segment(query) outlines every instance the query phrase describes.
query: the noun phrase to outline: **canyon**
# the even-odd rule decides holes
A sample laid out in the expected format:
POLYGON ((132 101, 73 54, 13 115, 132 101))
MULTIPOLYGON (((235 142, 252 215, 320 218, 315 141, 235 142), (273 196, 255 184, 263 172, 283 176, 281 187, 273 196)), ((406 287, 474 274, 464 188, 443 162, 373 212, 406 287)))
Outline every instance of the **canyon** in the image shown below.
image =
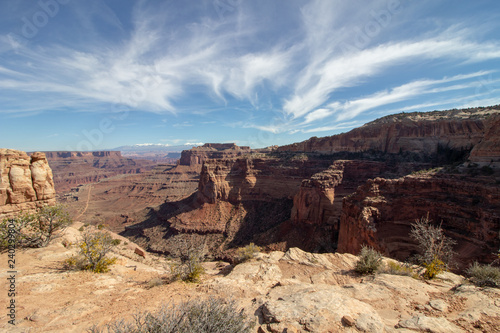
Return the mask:
POLYGON ((47 159, 54 174, 54 182, 57 193, 65 192, 78 185, 95 183, 103 179, 122 174, 138 174, 152 169, 155 164, 151 161, 143 160, 136 160, 128 158, 124 158, 119 151, 104 151, 82 152, 60 151, 52 151, 48 152, 44 152, 47 159))
POLYGON ((408 237, 412 222, 429 214, 434 222, 441 225, 447 235, 457 241, 457 269, 461 270, 474 260, 489 264, 500 246, 499 231, 499 137, 500 111, 497 107, 390 115, 379 119, 346 133, 285 146, 254 149, 230 143, 209 143, 182 152, 176 165, 124 158, 118 151, 86 152, 46 152, 45 156, 54 173, 53 182, 58 193, 58 199, 82 222, 106 227, 129 238, 150 251, 174 256, 178 242, 202 236, 214 258, 232 259, 234 248, 253 242, 269 250, 285 251, 293 246, 312 252, 342 252, 356 254, 364 243, 390 256, 406 261, 416 253, 416 243, 408 237))
POLYGON ((409 260, 417 251, 416 243, 409 236, 412 222, 428 215, 435 223, 441 225, 446 235, 457 241, 456 267, 459 271, 475 260, 485 263, 492 262, 499 247, 499 169, 500 156, 498 149, 500 111, 498 107, 393 115, 382 118, 346 133, 324 138, 312 138, 304 142, 286 146, 256 150, 229 144, 210 144, 182 152, 180 165, 202 166, 197 191, 181 201, 162 204, 147 221, 127 227, 123 233, 151 251, 167 254, 173 254, 176 242, 202 234, 215 257, 231 259, 231 248, 252 242, 271 250, 284 250, 295 247, 314 252, 341 252, 357 254, 362 244, 370 245, 387 255, 403 260, 409 260))

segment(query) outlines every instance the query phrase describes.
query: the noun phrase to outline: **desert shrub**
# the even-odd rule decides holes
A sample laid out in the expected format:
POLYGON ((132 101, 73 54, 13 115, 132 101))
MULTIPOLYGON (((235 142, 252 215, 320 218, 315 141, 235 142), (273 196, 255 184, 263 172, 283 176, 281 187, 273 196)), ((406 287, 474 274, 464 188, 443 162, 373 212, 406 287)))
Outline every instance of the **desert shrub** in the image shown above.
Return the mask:
POLYGON ((423 261, 422 266, 426 268, 426 270, 422 276, 426 279, 431 279, 435 278, 438 274, 447 270, 447 267, 445 263, 441 260, 436 257, 431 261, 429 262, 424 262, 423 261))
POLYGON ((475 262, 467 269, 466 273, 470 276, 471 281, 475 284, 479 286, 483 286, 500 287, 500 268, 489 265, 482 265, 477 262, 475 262))
POLYGON ((407 276, 416 277, 418 276, 413 270, 413 269, 406 264, 400 264, 396 262, 390 261, 389 261, 386 268, 385 267, 384 273, 385 273, 393 275, 400 275, 407 276))
POLYGON ((382 254, 370 247, 366 246, 362 246, 362 248, 358 257, 359 259, 355 267, 355 271, 361 274, 372 274, 376 272, 382 264, 382 254))
POLYGON ((44 206, 35 213, 20 213, 16 218, 3 220, 0 224, 0 249, 7 248, 8 233, 14 231, 16 246, 21 247, 25 247, 38 248, 47 246, 52 240, 60 236, 60 232, 72 223, 72 219, 62 206, 58 205, 54 206, 44 206), (14 226, 14 228, 9 228, 9 224, 14 226))
POLYGON ((182 281, 195 283, 199 282, 202 275, 205 271, 201 263, 202 263, 205 253, 205 244, 200 244, 193 241, 186 241, 179 244, 177 249, 179 260, 179 262, 172 263, 170 266, 173 280, 182 280, 182 281))
POLYGON ((184 302, 177 304, 168 304, 162 307, 159 311, 142 313, 135 315, 133 322, 126 322, 122 320, 108 325, 105 328, 93 327, 88 332, 93 333, 154 333, 158 332, 165 333, 251 333, 254 325, 252 321, 239 310, 234 301, 229 301, 222 299, 210 298, 206 300, 196 300, 184 302))
POLYGON ((426 217, 415 221, 412 225, 412 229, 410 233, 410 237, 417 241, 420 252, 415 258, 419 264, 426 268, 426 272, 423 277, 432 278, 441 272, 449 269, 453 255, 454 257, 453 245, 457 242, 445 236, 441 226, 436 226, 432 225, 428 217, 426 217))
POLYGON ((120 245, 121 241, 120 239, 113 239, 112 241, 112 245, 116 246, 120 245))
POLYGON ((146 287, 148 289, 166 284, 167 282, 168 284, 168 279, 161 277, 155 277, 147 282, 146 287))
POLYGON ((68 258, 65 262, 65 268, 70 269, 89 270, 96 273, 101 273, 109 271, 109 266, 116 262, 116 258, 110 258, 106 256, 114 246, 112 237, 108 233, 100 231, 88 230, 82 234, 82 239, 78 244, 79 251, 78 255, 68 258))
POLYGON ((236 253, 236 257, 235 259, 236 263, 242 263, 251 259, 255 258, 257 254, 261 251, 261 248, 253 243, 250 243, 249 245, 239 248, 236 253))

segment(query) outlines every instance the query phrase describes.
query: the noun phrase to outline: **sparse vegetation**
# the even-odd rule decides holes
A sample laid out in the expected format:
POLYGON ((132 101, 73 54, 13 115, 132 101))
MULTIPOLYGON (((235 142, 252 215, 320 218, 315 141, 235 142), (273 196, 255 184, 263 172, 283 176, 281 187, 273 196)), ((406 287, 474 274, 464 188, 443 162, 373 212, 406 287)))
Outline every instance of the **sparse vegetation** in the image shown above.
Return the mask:
POLYGON ((235 259, 236 263, 242 263, 255 258, 257 254, 261 251, 261 248, 253 243, 250 243, 249 245, 242 247, 237 250, 236 257, 235 259))
POLYGON ((156 277, 147 282, 147 284, 146 288, 148 289, 163 285, 168 283, 168 279, 167 279, 163 277, 156 277))
POLYGON ((431 261, 429 262, 424 262, 423 261, 422 266, 426 268, 426 270, 422 276, 426 279, 431 279, 435 278, 438 274, 447 270, 447 267, 445 263, 441 260, 436 257, 431 261))
POLYGON ((170 266, 173 280, 181 280, 186 282, 199 283, 202 275, 205 271, 201 263, 204 257, 205 251, 205 244, 197 244, 193 241, 187 241, 179 245, 178 249, 180 262, 172 263, 170 266))
MULTIPOLYGON (((57 205, 55 206, 46 206, 42 208, 35 213, 20 213, 16 218, 12 219, 14 227, 16 244, 17 247, 23 247, 38 248, 47 246, 50 241, 60 236, 60 232, 72 223, 72 219, 62 206, 57 205)), ((0 224, 0 249, 6 249, 9 230, 9 219, 5 219, 0 224)))
POLYGON ((475 262, 467 269, 466 273, 470 276, 470 280, 475 284, 481 286, 500 287, 500 267, 495 267, 491 265, 482 265, 477 262, 475 262))
POLYGON ((355 270, 356 272, 364 275, 367 274, 372 274, 376 272, 380 267, 382 263, 382 254, 370 247, 366 246, 362 246, 362 248, 358 256, 359 260, 356 265, 355 270))
POLYGON ((410 233, 410 237, 417 241, 421 253, 415 257, 416 261, 421 265, 426 268, 426 272, 424 273, 424 277, 429 279, 433 278, 443 271, 448 270, 453 256, 454 256, 453 246, 455 241, 445 236, 441 226, 433 226, 428 216, 417 220, 412 225, 412 229, 410 233))
POLYGON ((415 278, 419 277, 418 276, 408 264, 400 264, 396 262, 392 261, 389 261, 383 272, 387 274, 396 275, 410 276, 415 278))
POLYGON ((78 243, 79 251, 78 255, 68 258, 65 262, 65 268, 68 269, 89 270, 96 273, 103 273, 109 271, 109 267, 116 262, 116 258, 110 258, 106 255, 111 251, 114 246, 112 237, 106 232, 91 230, 87 230, 82 235, 82 240, 78 243))
POLYGON ((414 175, 433 174, 440 172, 443 169, 440 167, 434 167, 436 168, 424 169, 417 171, 415 171, 410 174, 414 175))
POLYGON ((252 332, 253 324, 250 319, 239 310, 234 301, 227 301, 223 299, 211 298, 205 300, 196 300, 184 302, 177 304, 168 304, 164 306, 157 312, 145 312, 134 316, 134 322, 128 323, 122 320, 108 325, 104 328, 92 327, 88 332, 93 333, 184 333, 247 333, 252 332))

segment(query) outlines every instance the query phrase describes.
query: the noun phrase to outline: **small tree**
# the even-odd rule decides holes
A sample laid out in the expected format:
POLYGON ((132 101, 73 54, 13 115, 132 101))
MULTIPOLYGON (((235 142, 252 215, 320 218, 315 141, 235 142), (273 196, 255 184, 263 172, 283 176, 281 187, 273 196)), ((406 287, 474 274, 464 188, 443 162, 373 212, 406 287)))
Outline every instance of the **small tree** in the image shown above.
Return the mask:
POLYGON ((116 262, 116 258, 108 258, 106 255, 116 246, 111 236, 106 232, 91 230, 86 230, 82 235, 82 239, 78 244, 79 250, 79 254, 66 260, 65 265, 67 269, 74 269, 89 270, 96 273, 101 273, 109 271, 109 266, 116 262))
POLYGON ((441 226, 433 226, 428 216, 417 220, 412 225, 412 229, 410 233, 410 237, 417 241, 420 250, 420 254, 416 256, 417 261, 427 269, 424 277, 431 279, 443 271, 448 269, 454 255, 453 246, 457 242, 445 236, 441 226))
POLYGON ((201 276, 205 271, 201 263, 205 255, 205 243, 197 243, 191 240, 179 243, 177 250, 180 263, 175 263, 171 265, 171 269, 172 275, 175 280, 181 280, 187 282, 191 282, 195 283, 200 281, 201 276))
POLYGON ((10 220, 6 219, 0 224, 0 248, 4 248, 9 230, 8 225, 14 225, 14 229, 16 242, 16 246, 23 247, 31 247, 38 248, 47 246, 52 240, 60 236, 60 232, 72 223, 72 219, 60 204, 55 206, 44 206, 35 213, 21 213, 15 218, 10 220))

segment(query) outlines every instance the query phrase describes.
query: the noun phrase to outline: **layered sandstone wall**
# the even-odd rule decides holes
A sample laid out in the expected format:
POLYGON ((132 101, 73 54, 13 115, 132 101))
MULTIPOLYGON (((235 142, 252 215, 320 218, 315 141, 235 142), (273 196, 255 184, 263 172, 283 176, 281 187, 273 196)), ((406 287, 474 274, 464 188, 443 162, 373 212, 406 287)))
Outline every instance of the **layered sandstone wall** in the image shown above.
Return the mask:
POLYGON ((88 158, 97 157, 112 157, 122 159, 121 151, 91 151, 87 152, 73 151, 48 151, 44 152, 48 160, 64 159, 69 158, 80 158, 84 157, 88 158))
POLYGON ((500 229, 500 188, 490 178, 473 177, 462 175, 429 175, 412 176, 391 180, 379 178, 369 181, 358 189, 354 194, 344 200, 340 226, 338 251, 357 254, 363 244, 371 246, 394 258, 406 259, 417 251, 416 243, 409 237, 412 222, 428 215, 437 224, 441 224, 447 236, 457 241, 455 249, 457 253, 456 261, 462 269, 474 259, 489 263, 495 259, 495 254, 500 247, 499 233, 500 229))
POLYGON ((335 161, 329 168, 314 175, 308 179, 304 179, 298 192, 294 197, 294 204, 291 215, 293 222, 320 225, 338 225, 340 218, 343 198, 353 192, 368 179, 383 175, 388 169, 385 163, 381 162, 356 160, 343 160, 339 161, 335 161))
POLYGON ((244 146, 240 147, 233 143, 227 143, 223 144, 215 143, 207 143, 202 146, 193 148, 189 150, 182 151, 179 163, 181 165, 197 166, 201 167, 204 162, 209 159, 228 159, 241 157, 244 155, 251 153, 250 147, 244 146))
POLYGON ((436 153, 439 146, 457 149, 469 149, 480 143, 489 129, 496 133, 494 124, 500 111, 498 106, 482 110, 463 110, 393 115, 382 118, 346 133, 321 138, 313 137, 308 140, 301 142, 279 147, 278 151, 312 152, 331 153, 344 151, 351 152, 359 152, 373 150, 388 153, 411 152, 429 154, 436 153))
POLYGON ((214 203, 218 200, 230 202, 236 204, 243 201, 258 200, 262 201, 287 197, 291 198, 298 190, 303 179, 308 177, 327 168, 329 163, 322 161, 284 161, 280 159, 240 158, 238 159, 210 159, 204 163, 201 171, 198 195, 200 201, 214 203))
POLYGON ((470 161, 477 163, 487 163, 487 165, 492 164, 493 166, 500 167, 500 115, 497 115, 490 118, 485 129, 485 134, 482 140, 476 145, 475 145, 470 154, 470 161))
POLYGON ((55 192, 52 172, 44 153, 37 152, 32 154, 30 158, 25 152, 15 150, 2 148, 0 151, 0 218, 10 217, 21 211, 29 211, 45 205, 51 205, 55 204, 55 192))

